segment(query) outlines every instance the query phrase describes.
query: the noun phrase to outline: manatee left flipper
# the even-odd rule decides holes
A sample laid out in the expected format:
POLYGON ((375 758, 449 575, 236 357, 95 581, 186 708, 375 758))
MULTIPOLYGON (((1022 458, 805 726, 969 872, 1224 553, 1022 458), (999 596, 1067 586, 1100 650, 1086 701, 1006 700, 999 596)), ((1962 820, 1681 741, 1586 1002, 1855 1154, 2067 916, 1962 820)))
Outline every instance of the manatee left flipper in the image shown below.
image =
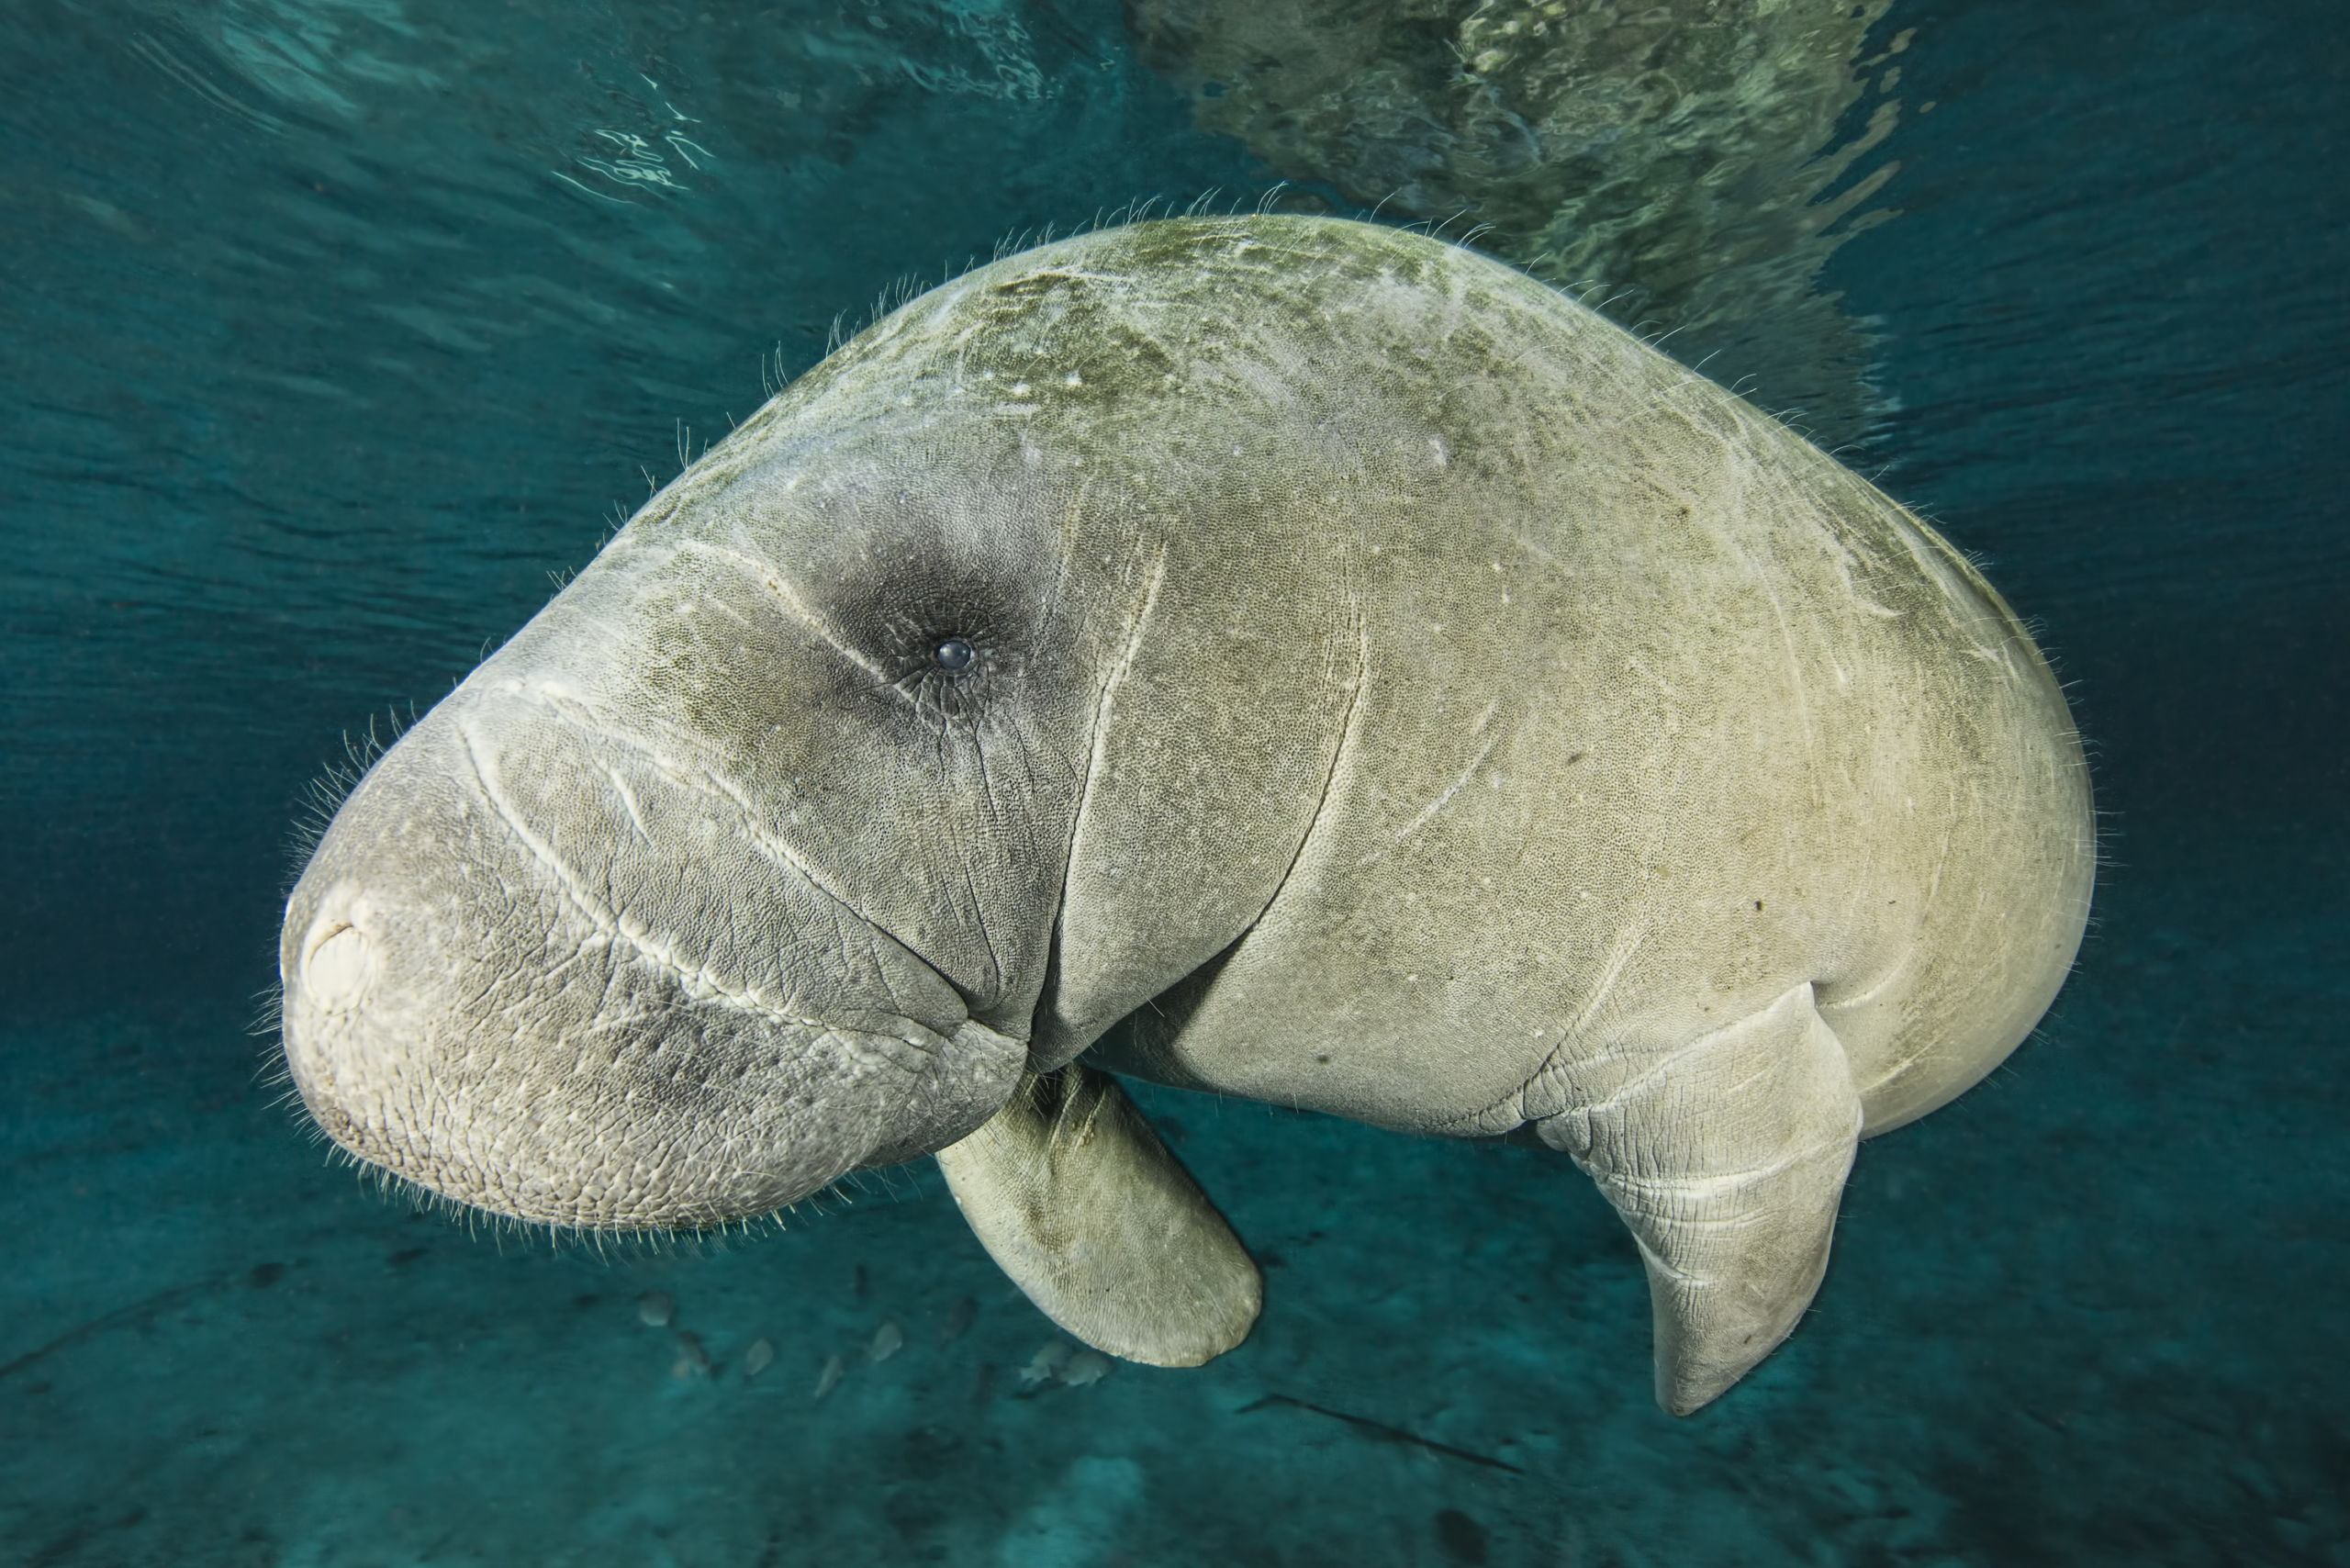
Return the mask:
POLYGON ((1818 1013, 1808 983, 1788 991, 1765 1009, 1696 1038, 1588 1103, 1539 1122, 1539 1134, 1591 1174, 1635 1236, 1647 1268, 1652 1304, 1657 1400, 1671 1414, 1687 1415, 1719 1395, 1785 1338, 1808 1305, 1825 1271, 1832 1229, 1861 1130, 1863 1113, 1842 1045, 1818 1013))
POLYGON ((1261 1276, 1231 1228, 1110 1075, 1074 1063, 1024 1081, 1009 1103, 980 1129, 936 1154, 959 1208, 993 1259, 1047 1316, 1091 1347, 1126 1360, 1169 1367, 1197 1366, 1235 1347, 1247 1336, 1262 1305, 1261 1276))

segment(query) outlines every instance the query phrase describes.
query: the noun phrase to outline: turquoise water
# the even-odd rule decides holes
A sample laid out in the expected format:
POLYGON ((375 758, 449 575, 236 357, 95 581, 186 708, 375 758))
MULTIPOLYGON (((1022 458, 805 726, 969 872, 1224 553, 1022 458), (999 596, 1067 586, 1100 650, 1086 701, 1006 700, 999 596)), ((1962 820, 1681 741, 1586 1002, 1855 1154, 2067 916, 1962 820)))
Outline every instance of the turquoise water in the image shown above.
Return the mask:
POLYGON ((2350 1390, 2336 1325, 2350 1287, 2350 540, 2342 497, 2350 400, 2350 28, 2332 6, 1895 4, 1871 38, 1904 32, 1899 122, 1851 177, 1888 169, 1876 222, 1834 252, 1820 285, 1867 333, 1873 420, 1843 456, 1976 552, 2060 663, 2092 747, 2111 862, 2081 967, 2035 1041, 1954 1107, 1863 1149, 1827 1287, 1791 1344, 1713 1409, 1676 1423, 1649 1403, 1647 1310, 1637 1255, 1587 1182, 1535 1150, 1413 1140, 1278 1109, 1150 1092, 1157 1119, 1269 1268, 1269 1312, 1248 1346, 1204 1370, 1023 1383, 1051 1330, 977 1249, 927 1164, 878 1176, 779 1233, 571 1249, 416 1213, 330 1161, 265 1078, 276 919, 310 785, 359 737, 433 702, 659 483, 895 289, 1149 198, 1355 212, 1363 195, 1204 129, 1110 4, 696 6, 26 0, 0 21, 0 514, 11 566, 0 572, 0 1213, 16 1265, 0 1275, 0 1564, 680 1563, 2309 1564, 2350 1562, 2350 1390))

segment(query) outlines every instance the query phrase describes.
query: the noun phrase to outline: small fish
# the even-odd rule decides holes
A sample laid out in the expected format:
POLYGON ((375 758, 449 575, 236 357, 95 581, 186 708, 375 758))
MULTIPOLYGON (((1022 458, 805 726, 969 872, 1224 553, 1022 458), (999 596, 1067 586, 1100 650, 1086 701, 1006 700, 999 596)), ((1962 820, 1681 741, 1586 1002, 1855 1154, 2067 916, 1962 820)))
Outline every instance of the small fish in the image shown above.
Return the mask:
POLYGON ((949 1310, 941 1329, 941 1342, 953 1342, 968 1330, 976 1319, 978 1305, 972 1296, 965 1295, 957 1298, 949 1310))
POLYGON ((905 1344, 905 1335, 896 1320, 886 1320, 877 1328, 866 1350, 867 1360, 876 1363, 885 1361, 897 1353, 905 1344))
POLYGON ((853 1299, 860 1304, 867 1300, 869 1290, 868 1273, 862 1262, 854 1265, 852 1276, 853 1299))
POLYGON ((677 1353, 672 1368, 672 1377, 685 1379, 708 1376, 711 1369, 710 1357, 699 1337, 690 1332, 677 1331, 675 1336, 677 1353))
POLYGON ((834 1354, 827 1357, 815 1385, 812 1395, 813 1402, 821 1402, 835 1389, 845 1374, 846 1365, 841 1356, 834 1354))
POLYGON ((1064 1386, 1076 1387, 1088 1386, 1100 1381, 1109 1375, 1115 1364, 1113 1359, 1098 1350, 1088 1347, 1075 1351, 1058 1372, 1058 1380, 1064 1386))
POLYGON ((744 1354, 741 1364, 741 1374, 745 1381, 755 1379, 776 1360, 775 1348, 767 1338, 763 1337, 752 1342, 744 1354))
POLYGON ((636 1306, 640 1321, 646 1326, 658 1327, 669 1326, 675 1316, 675 1304, 673 1298, 664 1292, 654 1291, 645 1293, 637 1298, 636 1306))
POLYGON ((1072 1348, 1068 1341, 1056 1339, 1040 1346, 1018 1374, 1024 1391, 1031 1390, 1055 1380, 1071 1357, 1072 1348))

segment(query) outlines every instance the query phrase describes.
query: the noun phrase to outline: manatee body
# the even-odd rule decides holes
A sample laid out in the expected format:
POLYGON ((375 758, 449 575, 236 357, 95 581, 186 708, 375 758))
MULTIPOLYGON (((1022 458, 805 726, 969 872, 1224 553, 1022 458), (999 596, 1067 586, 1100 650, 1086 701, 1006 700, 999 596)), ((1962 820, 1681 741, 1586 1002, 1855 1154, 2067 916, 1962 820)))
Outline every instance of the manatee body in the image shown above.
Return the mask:
POLYGON ((1214 1210, 1101 1068, 1442 1136, 1532 1132, 1593 1176, 1637 1237, 1653 1288, 1659 1399, 1684 1412, 1717 1395, 1785 1338, 1817 1289, 1855 1141, 1927 1113, 1981 1079, 2033 1027, 2070 967, 2089 902, 2093 829, 2082 756, 2056 683, 2007 605, 1932 530, 1784 428, 1578 305, 1494 261, 1416 235, 1333 220, 1260 217, 1142 223, 1017 254, 919 297, 826 360, 656 497, 549 606, 379 760, 342 806, 290 899, 283 944, 285 1049, 310 1112, 349 1150, 458 1201, 538 1223, 617 1228, 711 1224, 786 1205, 855 1170, 935 1152, 981 1240, 1044 1310, 1097 1347, 1159 1364, 1196 1364, 1239 1342, 1259 1310, 1258 1273, 1214 1210))

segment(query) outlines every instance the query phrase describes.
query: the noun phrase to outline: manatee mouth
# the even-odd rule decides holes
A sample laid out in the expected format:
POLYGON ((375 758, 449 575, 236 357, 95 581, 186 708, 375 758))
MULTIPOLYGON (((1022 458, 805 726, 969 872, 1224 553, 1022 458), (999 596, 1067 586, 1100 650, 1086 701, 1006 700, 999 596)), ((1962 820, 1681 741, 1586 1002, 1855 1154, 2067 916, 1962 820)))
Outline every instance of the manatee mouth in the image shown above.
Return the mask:
POLYGON ((784 1018, 684 990, 679 976, 619 944, 576 956, 554 982, 557 995, 591 995, 607 1005, 554 1021, 531 977, 478 977, 482 1006, 431 1019, 397 1003, 399 943, 346 920, 320 920, 288 990, 284 1044, 293 1076, 310 1114, 336 1143, 365 1162, 458 1203, 527 1222, 601 1230, 702 1227, 770 1213, 802 1200, 857 1169, 900 1162, 956 1140, 1010 1094, 1024 1061, 1024 1046, 967 1018, 944 1034, 912 1018, 862 1016, 856 1025, 784 1018))
MULTIPOLYGON (((529 1223, 601 1231, 693 1229, 719 1226, 786 1209, 859 1169, 899 1162, 954 1141, 955 1133, 890 1131, 889 1117, 871 1109, 883 1101, 941 1103, 964 1098, 940 1082, 940 1072, 856 1074, 856 1103, 845 1098, 837 1077, 820 1096, 789 1083, 760 1083, 743 1074, 731 1085, 699 1061, 684 1068, 695 1082, 638 1080, 651 1088, 588 1097, 500 1091, 475 1082, 406 1097, 372 1092, 347 1071, 322 1084, 317 1074, 295 1071, 311 1115, 337 1144, 368 1164, 463 1205, 529 1223)), ((950 1036, 934 1037, 931 1055, 967 1061, 993 1081, 1016 1082, 1021 1047, 968 1021, 950 1036), (990 1059, 1013 1063, 1009 1073, 984 1071, 990 1059)), ((878 1038, 860 1031, 765 1033, 760 1045, 776 1058, 881 1057, 878 1038)))

